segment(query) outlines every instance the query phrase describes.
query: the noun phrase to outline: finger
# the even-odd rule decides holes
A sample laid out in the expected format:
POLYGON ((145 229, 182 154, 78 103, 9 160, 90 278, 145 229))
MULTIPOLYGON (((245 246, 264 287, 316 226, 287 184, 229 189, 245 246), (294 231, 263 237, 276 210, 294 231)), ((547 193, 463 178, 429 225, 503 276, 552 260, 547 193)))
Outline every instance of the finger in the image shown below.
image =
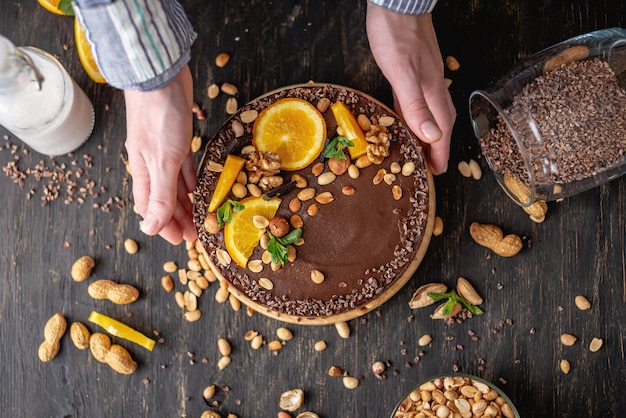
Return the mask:
POLYGON ((193 156, 190 152, 185 158, 181 167, 181 174, 184 181, 185 186, 185 190, 188 194, 195 190, 197 180, 197 176, 196 171, 194 165, 193 156))
POLYGON ((155 235, 161 231, 171 218, 176 206, 178 169, 174 170, 164 167, 160 167, 155 169, 151 169, 151 174, 149 199, 141 230, 148 235, 155 235))

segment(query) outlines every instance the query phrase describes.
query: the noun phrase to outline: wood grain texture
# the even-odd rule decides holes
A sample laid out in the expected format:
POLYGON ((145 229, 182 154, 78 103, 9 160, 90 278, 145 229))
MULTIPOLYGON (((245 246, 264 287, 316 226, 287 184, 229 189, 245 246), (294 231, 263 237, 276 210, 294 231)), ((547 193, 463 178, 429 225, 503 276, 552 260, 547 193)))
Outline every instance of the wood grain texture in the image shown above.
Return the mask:
MULTIPOLYGON (((185 322, 173 296, 160 287, 163 263, 172 259, 184 267, 186 250, 140 234, 132 207, 130 179, 119 156, 124 150, 124 103, 120 91, 92 83, 82 71, 73 45, 72 18, 52 15, 33 2, 8 2, 0 15, 0 32, 20 45, 35 45, 57 56, 95 104, 97 122, 93 137, 71 157, 58 157, 54 161, 83 167, 83 154, 95 158, 85 177, 95 180, 100 196, 65 205, 62 198, 42 207, 40 201, 45 183, 29 176, 22 188, 0 175, 0 198, 4 204, 0 224, 0 415, 22 417, 199 417, 206 408, 246 417, 276 417, 280 393, 299 386, 307 394, 303 409, 317 412, 322 417, 388 417, 399 398, 421 379, 457 368, 493 381, 514 400, 522 416, 626 417, 626 362, 624 358, 626 326, 626 180, 622 178, 559 203, 550 203, 546 222, 536 225, 504 195, 488 171, 479 182, 464 178, 454 169, 459 161, 480 156, 467 114, 468 96, 530 54, 569 37, 600 28, 626 25, 626 6, 622 1, 546 0, 537 2, 441 0, 433 15, 443 55, 454 55, 461 64, 450 89, 458 113, 448 174, 436 177, 437 213, 444 221, 444 234, 432 239, 424 261, 406 287, 378 309, 350 322, 351 338, 339 339, 333 326, 288 326, 295 335, 275 356, 265 346, 254 351, 242 335, 254 328, 270 342, 281 323, 258 314, 252 317, 215 302, 216 283, 198 301, 204 316, 196 323, 185 322), (59 310, 69 322, 84 321, 92 332, 100 330, 86 320, 92 309, 114 317, 152 336, 155 329, 163 339, 151 353, 123 340, 114 340, 128 349, 140 366, 133 376, 120 376, 86 352, 76 350, 66 335, 58 357, 45 365, 36 358, 46 319, 59 310), (442 281, 451 286, 459 275, 469 279, 485 299, 483 316, 448 326, 429 317, 431 309, 410 310, 407 304, 413 292, 425 282, 442 281), (498 258, 472 241, 467 228, 472 221, 493 223, 525 237, 526 248, 512 259, 498 258), (86 288, 94 277, 131 283, 140 289, 140 300, 126 307, 89 299, 86 288), (76 284, 69 276, 72 261, 88 253, 97 261, 91 280, 76 284), (363 380, 352 392, 326 373, 332 364, 363 380), (231 366, 218 371, 217 338, 228 338, 233 348, 231 366), (218 406, 207 405, 200 394, 209 383, 219 385, 218 406), (369 368, 375 360, 389 361, 385 380, 375 379, 369 368), (576 309, 573 298, 582 293, 593 302, 589 312, 576 309), (140 252, 129 256, 122 247, 126 237, 139 241, 140 252), (565 331, 579 337, 574 347, 562 347, 558 337, 565 331), (596 354, 588 351, 592 337, 604 338, 604 346, 596 354), (561 374, 557 363, 564 357, 573 365, 569 375, 561 374), (419 347, 416 341, 425 333, 434 336, 431 346, 419 347), (109 213, 92 206, 117 197, 109 213), (312 347, 317 340, 326 340, 329 348, 317 354, 312 347)), ((348 85, 391 104, 391 92, 369 52, 365 31, 365 0, 278 2, 255 1, 213 2, 186 0, 182 1, 198 33, 191 62, 196 100, 207 113, 207 121, 195 123, 194 132, 207 140, 226 119, 224 95, 212 101, 205 95, 208 84, 228 81, 238 86, 240 104, 278 87, 310 80, 348 85), (214 59, 219 52, 230 52, 232 60, 225 68, 215 68, 214 59)), ((1 138, 0 162, 3 167, 18 157, 22 171, 50 158, 24 152, 16 138, 9 141, 19 147, 14 155, 1 138)))

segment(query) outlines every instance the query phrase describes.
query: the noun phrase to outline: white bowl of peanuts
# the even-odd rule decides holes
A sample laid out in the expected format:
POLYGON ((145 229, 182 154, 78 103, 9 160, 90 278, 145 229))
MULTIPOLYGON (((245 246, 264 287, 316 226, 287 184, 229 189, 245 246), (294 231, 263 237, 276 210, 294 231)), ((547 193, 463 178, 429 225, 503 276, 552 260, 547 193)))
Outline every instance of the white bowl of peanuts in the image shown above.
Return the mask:
POLYGON ((422 417, 455 418, 487 417, 492 418, 521 418, 512 401, 499 388, 484 379, 471 375, 456 373, 433 376, 427 379, 413 387, 410 392, 405 395, 395 408, 390 418, 413 418, 422 417))

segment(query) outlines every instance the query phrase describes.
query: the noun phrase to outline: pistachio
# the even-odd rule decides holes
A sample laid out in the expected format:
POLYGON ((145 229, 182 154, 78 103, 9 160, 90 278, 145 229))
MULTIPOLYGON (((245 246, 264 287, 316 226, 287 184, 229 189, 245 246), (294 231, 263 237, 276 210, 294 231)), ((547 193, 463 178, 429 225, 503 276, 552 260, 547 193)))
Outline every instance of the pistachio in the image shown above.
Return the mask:
POLYGON ((455 303, 449 314, 445 315, 443 314, 443 310, 445 306, 445 303, 442 303, 442 304, 438 306, 433 314, 431 315, 432 319, 442 319, 454 317, 456 315, 461 311, 462 307, 460 303, 455 303))
POLYGON ((447 286, 442 283, 430 283, 422 286, 417 289, 409 302, 409 308, 414 309, 425 307, 434 304, 435 302, 427 293, 445 293, 447 290, 447 286))
POLYGON ((459 296, 460 296, 468 302, 474 305, 479 305, 483 303, 483 299, 469 282, 468 280, 460 276, 457 280, 456 290, 459 296))

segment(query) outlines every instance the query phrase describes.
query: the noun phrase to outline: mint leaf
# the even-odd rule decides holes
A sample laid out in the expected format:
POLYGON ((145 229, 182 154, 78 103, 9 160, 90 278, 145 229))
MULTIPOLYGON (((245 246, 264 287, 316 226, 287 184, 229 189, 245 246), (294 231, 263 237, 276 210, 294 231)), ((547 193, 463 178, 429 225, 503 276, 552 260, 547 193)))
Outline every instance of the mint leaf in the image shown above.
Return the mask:
POLYGON ((285 246, 293 244, 299 240, 302 232, 301 228, 298 228, 291 231, 283 237, 277 237, 268 232, 270 239, 267 246, 267 250, 270 254, 272 263, 276 265, 279 261, 284 267, 288 262, 288 255, 289 251, 285 246))
POLYGON ((67 15, 74 15, 74 13, 71 0, 60 0, 58 7, 59 10, 67 15))
POLYGON ((218 222, 220 227, 224 227, 224 223, 232 221, 232 214, 242 210, 246 207, 239 202, 229 199, 221 205, 218 209, 216 213, 218 222))
POLYGON ((347 147, 354 145, 353 142, 342 136, 335 136, 327 146, 324 151, 324 158, 333 158, 341 160, 347 159, 343 150, 347 147))

